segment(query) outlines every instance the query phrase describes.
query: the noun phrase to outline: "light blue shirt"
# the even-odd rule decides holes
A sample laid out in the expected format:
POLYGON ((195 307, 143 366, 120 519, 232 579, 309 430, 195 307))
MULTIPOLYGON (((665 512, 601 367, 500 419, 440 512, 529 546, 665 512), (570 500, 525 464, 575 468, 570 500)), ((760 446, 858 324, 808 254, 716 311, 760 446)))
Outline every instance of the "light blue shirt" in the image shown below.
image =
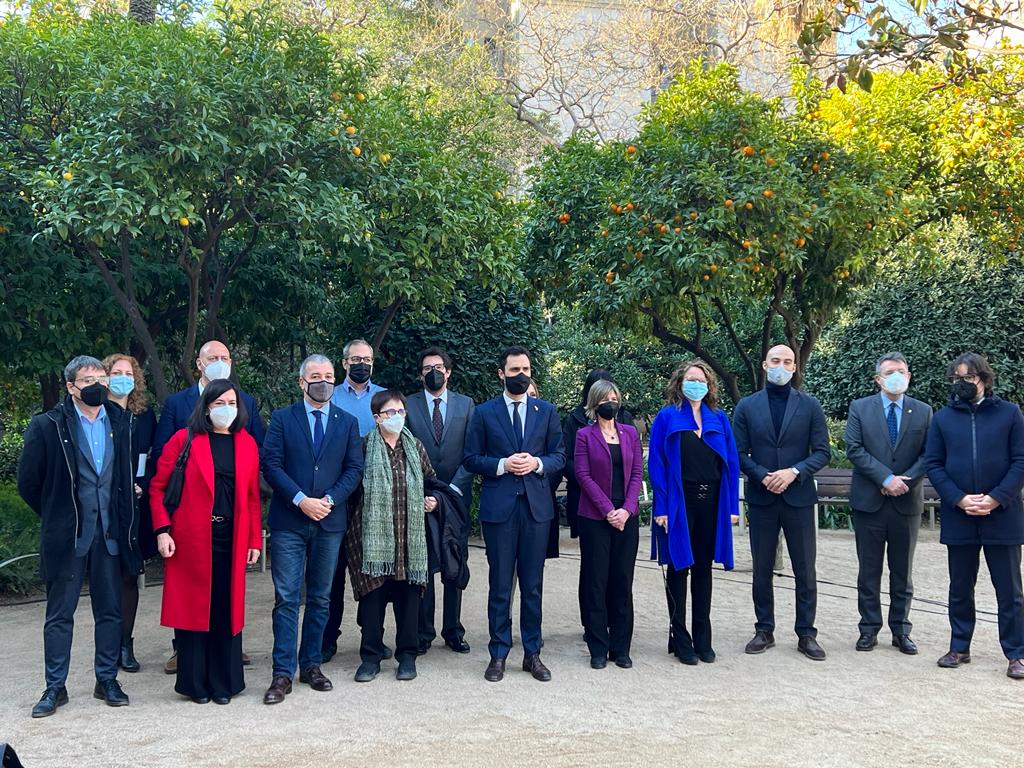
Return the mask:
MULTIPOLYGON (((318 408, 311 405, 307 399, 303 398, 303 403, 305 408, 310 430, 311 438, 313 438, 315 431, 315 412, 319 412, 323 414, 322 419, 322 427, 326 435, 330 407, 330 403, 326 403, 318 408)), ((293 499, 293 504, 297 506, 307 497, 303 492, 299 491, 293 499)))
MULTIPOLYGON (((902 394, 897 401, 891 400, 886 393, 881 392, 880 396, 883 402, 883 413, 887 422, 890 407, 894 402, 896 406, 895 413, 898 434, 901 427, 904 402, 904 397, 902 394)), ((883 485, 887 484, 895 475, 891 474, 884 480, 883 485)))
POLYGON ((362 392, 357 392, 346 377, 340 385, 336 386, 332 398, 333 403, 357 419, 361 437, 367 435, 375 426, 370 404, 373 395, 385 388, 368 381, 362 392))
POLYGON ((434 406, 434 400, 440 397, 441 401, 439 405, 442 420, 442 424, 446 423, 447 419, 447 413, 448 391, 446 387, 440 395, 436 395, 430 392, 425 389, 424 392, 428 406, 428 414, 432 422, 434 406))
POLYGON ((90 421, 86 415, 79 409, 76 402, 75 407, 78 414, 80 425, 86 438, 96 469, 97 474, 101 474, 105 457, 107 424, 107 415, 104 407, 100 407, 98 416, 94 421, 90 421))

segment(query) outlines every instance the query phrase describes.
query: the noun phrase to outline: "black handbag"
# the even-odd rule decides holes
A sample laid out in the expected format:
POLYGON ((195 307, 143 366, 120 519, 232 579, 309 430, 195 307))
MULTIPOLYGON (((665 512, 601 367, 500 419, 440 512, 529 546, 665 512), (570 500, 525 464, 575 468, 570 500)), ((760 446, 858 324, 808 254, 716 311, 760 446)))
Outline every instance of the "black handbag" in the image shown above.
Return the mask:
POLYGON ((169 517, 173 514, 180 504, 183 490, 185 469, 189 456, 193 435, 190 428, 187 432, 186 440, 176 460, 175 465, 166 485, 163 496, 164 507, 169 517))

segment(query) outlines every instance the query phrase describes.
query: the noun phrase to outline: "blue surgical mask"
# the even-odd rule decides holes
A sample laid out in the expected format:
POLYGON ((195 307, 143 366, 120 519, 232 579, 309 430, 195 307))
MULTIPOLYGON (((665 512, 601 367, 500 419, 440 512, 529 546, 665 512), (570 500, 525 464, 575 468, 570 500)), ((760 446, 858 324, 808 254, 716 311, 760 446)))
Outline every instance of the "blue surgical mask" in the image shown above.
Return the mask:
POLYGON ((392 416, 381 420, 380 423, 383 429, 393 434, 398 434, 402 432, 405 424, 405 416, 398 414, 392 416))
POLYGON ((696 402, 702 400, 708 393, 709 389, 707 383, 698 381, 684 381, 682 390, 684 395, 688 400, 696 402))
POLYGON ((135 389, 134 377, 127 375, 115 375, 110 377, 109 384, 109 389, 112 395, 116 397, 126 397, 135 389))
POLYGON ((882 379, 881 386, 885 392, 896 395, 901 395, 907 391, 909 384, 909 378, 900 371, 895 371, 882 379))
POLYGON ((795 373, 781 366, 779 367, 771 367, 767 368, 767 378, 770 383, 777 385, 783 386, 789 383, 795 373))

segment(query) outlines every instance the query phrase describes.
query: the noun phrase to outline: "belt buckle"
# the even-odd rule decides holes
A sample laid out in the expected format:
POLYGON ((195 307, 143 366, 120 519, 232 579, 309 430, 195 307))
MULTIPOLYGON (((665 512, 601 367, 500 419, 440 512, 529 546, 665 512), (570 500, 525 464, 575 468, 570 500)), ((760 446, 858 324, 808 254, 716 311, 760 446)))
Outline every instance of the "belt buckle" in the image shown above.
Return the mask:
POLYGON ((211 521, 214 522, 223 522, 227 519, 225 517, 216 515, 212 515, 211 517, 211 521))

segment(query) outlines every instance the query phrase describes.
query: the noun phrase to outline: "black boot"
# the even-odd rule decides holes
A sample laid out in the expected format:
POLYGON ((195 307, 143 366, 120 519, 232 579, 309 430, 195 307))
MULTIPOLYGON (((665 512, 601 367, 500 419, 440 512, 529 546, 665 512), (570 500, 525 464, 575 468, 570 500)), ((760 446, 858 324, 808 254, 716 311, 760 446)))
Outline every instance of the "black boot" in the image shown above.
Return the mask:
POLYGON ((119 665, 125 672, 134 673, 140 671, 140 665, 134 654, 133 641, 132 637, 122 638, 122 642, 119 660, 119 665))

